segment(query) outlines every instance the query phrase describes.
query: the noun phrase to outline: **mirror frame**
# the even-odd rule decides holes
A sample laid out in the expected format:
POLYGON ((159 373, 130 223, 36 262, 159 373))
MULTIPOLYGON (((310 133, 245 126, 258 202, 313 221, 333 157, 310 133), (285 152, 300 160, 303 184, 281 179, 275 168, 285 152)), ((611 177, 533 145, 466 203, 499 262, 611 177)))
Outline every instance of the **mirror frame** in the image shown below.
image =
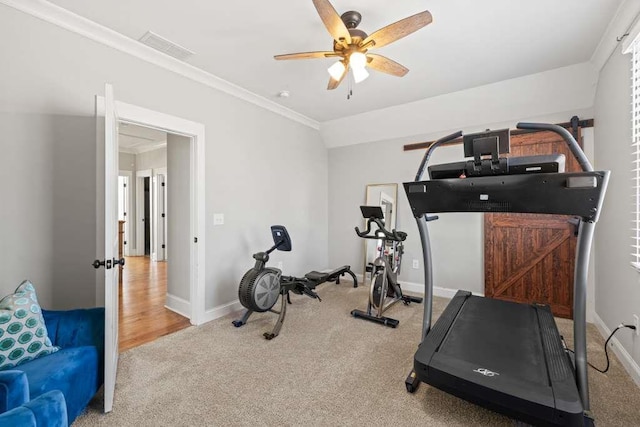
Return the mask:
MULTIPOLYGON (((371 188, 378 187, 393 187, 394 209, 392 216, 393 220, 393 226, 389 229, 396 228, 397 219, 398 201, 398 183, 380 183, 378 184, 367 184, 365 187, 365 205, 369 206, 374 204, 379 207, 379 200, 375 201, 369 201, 369 192, 371 188)), ((363 239, 363 284, 365 284, 367 280, 366 278, 367 276, 366 268, 367 264, 367 246, 368 242, 375 242, 372 240, 363 239)), ((363 227, 367 228, 366 225, 367 220, 363 218, 363 227)), ((388 229, 388 225, 385 221, 385 225, 388 229)))

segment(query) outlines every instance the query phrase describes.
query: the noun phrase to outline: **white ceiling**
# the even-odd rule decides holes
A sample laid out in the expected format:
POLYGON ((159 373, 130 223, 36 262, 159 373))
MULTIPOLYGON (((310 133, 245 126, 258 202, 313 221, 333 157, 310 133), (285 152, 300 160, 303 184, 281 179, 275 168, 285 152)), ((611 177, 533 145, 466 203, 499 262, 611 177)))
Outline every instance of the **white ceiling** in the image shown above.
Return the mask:
POLYGON ((56 4, 137 40, 149 30, 195 52, 186 62, 320 122, 382 108, 578 63, 588 61, 622 0, 405 0, 397 3, 386 0, 332 0, 338 13, 356 9, 364 16, 359 28, 369 34, 391 23, 424 10, 430 10, 434 19, 432 24, 407 37, 375 51, 406 66, 410 71, 406 77, 399 78, 372 71, 370 78, 354 87, 353 97, 348 101, 346 80, 336 91, 326 91, 329 75, 326 70, 336 60, 331 58, 293 61, 275 61, 272 55, 304 51, 331 50, 332 41, 310 0, 249 0, 232 2, 189 0, 160 2, 152 0, 113 0, 107 1, 51 0, 56 4), (291 92, 289 99, 276 97, 282 89, 291 92))
POLYGON ((167 134, 163 131, 131 124, 120 122, 118 126, 118 139, 119 151, 136 154, 157 149, 161 147, 166 146, 167 134))

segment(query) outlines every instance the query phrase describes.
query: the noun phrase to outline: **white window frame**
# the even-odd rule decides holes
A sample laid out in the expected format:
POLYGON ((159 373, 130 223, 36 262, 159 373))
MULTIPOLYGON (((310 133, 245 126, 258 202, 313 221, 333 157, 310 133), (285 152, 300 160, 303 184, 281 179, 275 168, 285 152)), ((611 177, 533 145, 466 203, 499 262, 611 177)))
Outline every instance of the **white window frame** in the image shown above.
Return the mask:
POLYGON ((631 265, 636 269, 640 271, 640 37, 635 30, 636 34, 623 47, 623 53, 632 55, 631 62, 632 66, 631 73, 631 81, 632 97, 631 101, 632 135, 631 151, 632 159, 631 163, 632 183, 632 199, 633 207, 632 211, 631 256, 631 265))

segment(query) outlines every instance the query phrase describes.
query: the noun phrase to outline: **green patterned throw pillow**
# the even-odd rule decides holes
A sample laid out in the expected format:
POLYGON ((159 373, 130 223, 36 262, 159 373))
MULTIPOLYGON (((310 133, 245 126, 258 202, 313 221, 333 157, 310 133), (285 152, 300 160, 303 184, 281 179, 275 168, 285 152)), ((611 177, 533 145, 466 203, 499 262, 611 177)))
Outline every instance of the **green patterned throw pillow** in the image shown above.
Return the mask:
POLYGON ((38 303, 34 286, 30 281, 24 281, 16 290, 14 294, 5 296, 0 302, 0 370, 10 369, 35 358, 58 351, 59 347, 53 346, 48 336, 41 309, 38 303))

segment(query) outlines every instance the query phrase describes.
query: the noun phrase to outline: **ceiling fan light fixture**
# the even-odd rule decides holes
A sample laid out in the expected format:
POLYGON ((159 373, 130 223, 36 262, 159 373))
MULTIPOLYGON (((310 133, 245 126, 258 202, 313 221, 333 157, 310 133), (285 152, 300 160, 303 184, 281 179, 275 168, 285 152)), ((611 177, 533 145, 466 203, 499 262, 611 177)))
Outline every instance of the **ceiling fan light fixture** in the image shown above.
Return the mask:
POLYGON ((351 54, 349 58, 349 62, 350 66, 354 69, 361 68, 359 69, 364 69, 367 63, 367 59, 365 54, 360 52, 355 52, 351 54))
POLYGON ((363 81, 367 78, 369 77, 369 72, 363 67, 355 67, 351 67, 352 70, 355 83, 359 83, 363 81))
POLYGON ((343 75, 345 71, 345 66, 342 61, 338 61, 328 68, 328 71, 331 76, 334 80, 339 81, 343 75))

